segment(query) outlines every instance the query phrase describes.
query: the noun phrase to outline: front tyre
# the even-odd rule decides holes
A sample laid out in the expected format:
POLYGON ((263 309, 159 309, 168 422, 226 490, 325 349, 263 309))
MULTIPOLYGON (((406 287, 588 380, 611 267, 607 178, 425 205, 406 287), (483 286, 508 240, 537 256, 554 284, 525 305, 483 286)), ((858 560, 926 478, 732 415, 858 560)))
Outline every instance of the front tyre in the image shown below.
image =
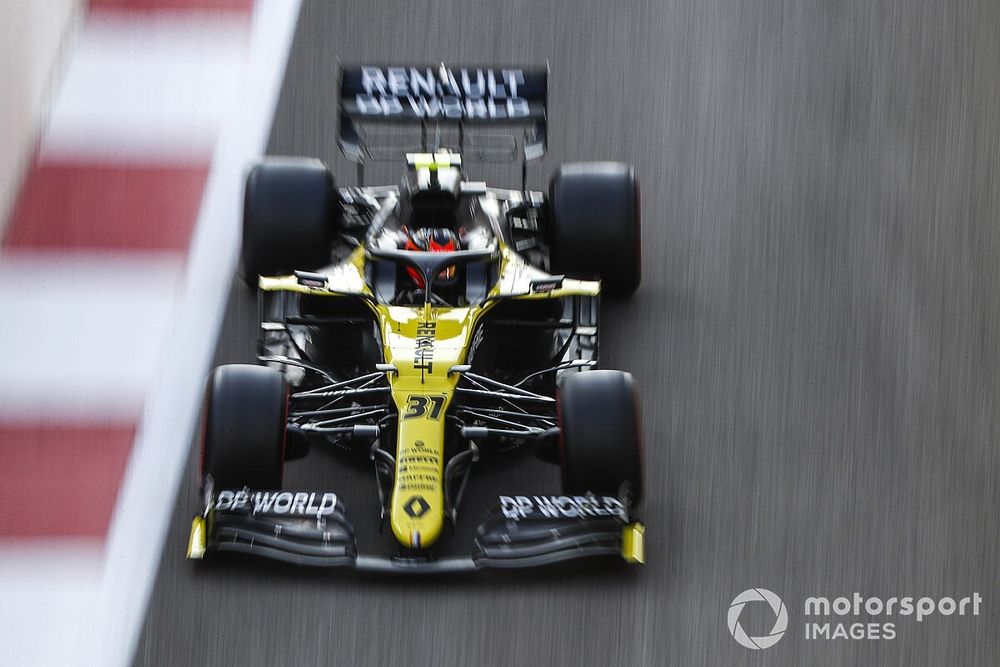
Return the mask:
POLYGON ((206 392, 202 449, 202 476, 211 475, 216 489, 239 489, 245 487, 264 490, 280 489, 282 481, 287 410, 287 390, 283 375, 276 369, 261 366, 233 364, 217 367, 209 378, 206 392))
POLYGON ((285 274, 297 269, 310 270, 322 267, 330 262, 332 240, 340 225, 340 202, 331 172, 320 160, 309 158, 270 158, 252 169, 247 178, 244 199, 243 232, 241 259, 243 276, 248 285, 256 287, 258 277, 285 274))
POLYGON ((559 390, 560 460, 563 476, 563 492, 567 495, 582 495, 588 492, 615 496, 630 495, 633 505, 640 501, 643 489, 642 450, 638 408, 633 380, 631 374, 614 370, 593 370, 567 375, 559 390))
POLYGON ((638 186, 633 167, 626 164, 609 162, 563 164, 550 181, 548 235, 552 273, 564 273, 572 277, 601 279, 603 290, 610 295, 628 296, 635 292, 641 281, 641 230, 638 186))

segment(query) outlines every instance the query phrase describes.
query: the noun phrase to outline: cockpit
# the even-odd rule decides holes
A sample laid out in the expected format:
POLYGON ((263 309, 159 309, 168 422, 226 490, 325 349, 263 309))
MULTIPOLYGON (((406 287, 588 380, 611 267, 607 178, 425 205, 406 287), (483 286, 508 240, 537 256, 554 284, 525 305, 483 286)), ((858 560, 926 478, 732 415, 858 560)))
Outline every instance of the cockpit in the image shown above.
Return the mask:
POLYGON ((466 306, 482 303, 496 277, 496 242, 493 215, 484 206, 485 187, 464 180, 460 155, 446 151, 407 155, 407 169, 400 184, 397 198, 386 201, 370 238, 371 269, 370 282, 379 302, 395 305, 422 305, 426 300, 437 306, 466 306), (448 263, 447 258, 453 258, 455 263, 448 263))

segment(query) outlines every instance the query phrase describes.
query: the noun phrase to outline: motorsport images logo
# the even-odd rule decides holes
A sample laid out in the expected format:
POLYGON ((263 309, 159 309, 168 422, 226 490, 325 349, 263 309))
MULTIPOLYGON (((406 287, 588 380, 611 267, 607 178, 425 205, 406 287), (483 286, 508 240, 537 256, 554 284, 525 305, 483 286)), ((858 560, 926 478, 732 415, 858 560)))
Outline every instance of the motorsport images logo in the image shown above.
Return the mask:
MULTIPOLYGON (((935 615, 979 617, 984 599, 978 591, 961 598, 949 596, 939 598, 907 596, 894 596, 885 598, 854 592, 850 596, 844 595, 837 597, 815 596, 806 598, 802 606, 804 638, 810 640, 891 640, 897 639, 901 617, 913 617, 918 625, 935 615)), ((732 636, 741 646, 756 650, 768 648, 775 645, 788 630, 789 616, 785 604, 774 592, 761 588, 752 588, 741 593, 732 601, 727 614, 728 627, 732 636), (760 605, 767 604, 775 618, 772 629, 765 636, 749 636, 741 623, 741 616, 746 605, 760 605)))
POLYGON ((771 647, 781 639, 787 629, 788 621, 788 613, 783 601, 774 593, 764 588, 753 588, 740 593, 731 603, 727 617, 729 631, 735 640, 741 645, 750 649, 762 649, 771 647), (775 616, 775 622, 769 633, 764 636, 752 637, 747 634, 740 623, 740 617, 745 606, 752 603, 765 603, 769 605, 775 616))

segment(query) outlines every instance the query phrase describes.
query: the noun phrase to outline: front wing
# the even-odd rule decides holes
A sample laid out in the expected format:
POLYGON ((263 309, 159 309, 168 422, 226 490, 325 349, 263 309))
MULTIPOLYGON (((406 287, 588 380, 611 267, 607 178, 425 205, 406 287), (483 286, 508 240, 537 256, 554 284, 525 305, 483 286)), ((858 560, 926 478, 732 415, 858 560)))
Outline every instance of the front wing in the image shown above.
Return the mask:
POLYGON ((606 496, 499 496, 497 506, 488 513, 476 531, 472 554, 439 558, 421 555, 393 557, 358 554, 355 533, 343 505, 334 493, 241 490, 223 490, 210 496, 205 512, 193 519, 187 557, 200 560, 209 552, 238 552, 304 566, 340 567, 373 573, 433 574, 471 572, 490 569, 532 568, 583 558, 618 557, 631 564, 644 563, 644 525, 630 518, 627 509, 618 499, 606 496))

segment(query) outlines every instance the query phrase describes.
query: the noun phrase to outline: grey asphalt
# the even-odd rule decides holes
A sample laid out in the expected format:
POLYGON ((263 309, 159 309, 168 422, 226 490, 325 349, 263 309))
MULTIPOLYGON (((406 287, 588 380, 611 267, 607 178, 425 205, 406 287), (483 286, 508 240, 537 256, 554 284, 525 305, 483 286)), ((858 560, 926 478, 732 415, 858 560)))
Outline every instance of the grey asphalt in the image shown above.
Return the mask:
MULTIPOLYGON (((634 163, 643 185, 644 281, 633 300, 603 307, 603 365, 633 371, 642 390, 647 464, 648 566, 638 571, 586 569, 534 577, 391 582, 242 563, 199 568, 182 559, 194 494, 190 481, 181 492, 135 663, 139 665, 994 665, 1000 663, 998 560, 1000 317, 1000 5, 993 0, 740 0, 637 0, 629 2, 369 2, 306 2, 272 135, 271 153, 317 155, 332 163, 342 184, 353 184, 353 170, 337 155, 334 118, 336 61, 551 63, 550 153, 529 181, 542 188, 555 165, 572 160, 615 159, 634 163), (893 640, 804 639, 803 599, 855 593, 882 596, 984 596, 980 616, 860 618, 896 624, 893 640), (733 597, 754 586, 777 592, 789 607, 789 631, 775 647, 755 652, 737 645, 725 627, 733 597)), ((250 293, 235 286, 218 352, 219 363, 251 359, 254 310, 250 293)), ((369 493, 360 471, 323 455, 289 465, 289 484, 319 483, 330 474, 339 489, 369 493)), ((741 619, 749 634, 765 634, 775 618, 749 606, 741 619)), ((554 471, 528 466, 526 484, 555 480, 554 471)), ((373 501, 352 507, 353 516, 374 509, 373 501)))

